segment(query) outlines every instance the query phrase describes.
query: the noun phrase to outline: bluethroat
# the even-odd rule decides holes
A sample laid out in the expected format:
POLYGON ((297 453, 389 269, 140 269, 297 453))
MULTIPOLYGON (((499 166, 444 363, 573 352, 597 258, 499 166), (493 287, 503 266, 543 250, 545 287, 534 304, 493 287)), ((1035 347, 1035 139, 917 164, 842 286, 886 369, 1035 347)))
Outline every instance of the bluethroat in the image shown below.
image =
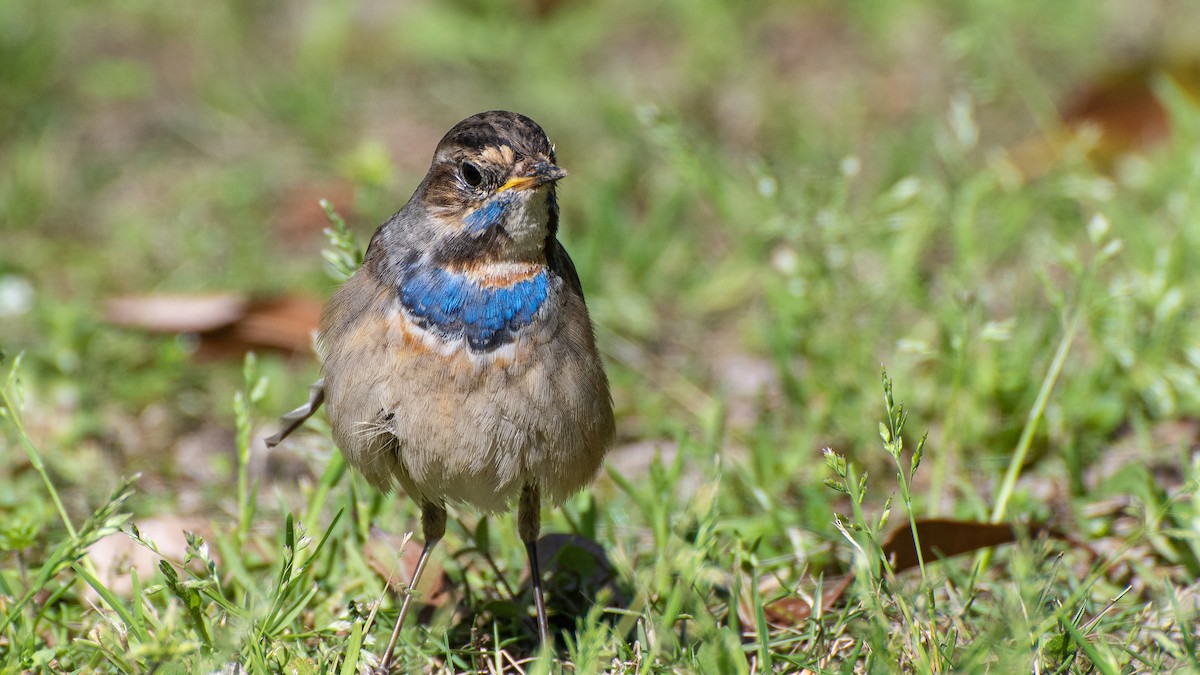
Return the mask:
POLYGON ((333 437, 349 463, 381 490, 398 485, 421 506, 424 546, 406 593, 381 668, 387 670, 416 585, 432 550, 445 532, 447 503, 465 502, 488 514, 507 510, 516 502, 518 531, 528 554, 541 643, 550 643, 536 547, 543 498, 556 505, 586 486, 596 474, 615 434, 612 402, 577 271, 556 235, 560 223, 555 184, 568 174, 555 164, 555 149, 538 123, 517 113, 491 110, 458 122, 438 143, 430 169, 406 205, 374 232, 362 266, 335 294, 323 311, 318 345, 323 354, 323 387, 272 443, 276 443, 326 399, 333 437))

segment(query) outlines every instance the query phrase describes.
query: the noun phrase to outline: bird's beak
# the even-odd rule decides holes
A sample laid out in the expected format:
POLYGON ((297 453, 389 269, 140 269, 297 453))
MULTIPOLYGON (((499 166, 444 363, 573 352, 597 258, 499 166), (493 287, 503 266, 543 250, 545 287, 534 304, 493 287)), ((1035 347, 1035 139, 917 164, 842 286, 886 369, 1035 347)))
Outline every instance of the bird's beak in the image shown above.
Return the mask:
POLYGON ((530 189, 559 180, 568 175, 567 171, 553 164, 543 161, 533 165, 522 175, 511 178, 498 188, 497 192, 502 192, 512 189, 521 190, 530 189))

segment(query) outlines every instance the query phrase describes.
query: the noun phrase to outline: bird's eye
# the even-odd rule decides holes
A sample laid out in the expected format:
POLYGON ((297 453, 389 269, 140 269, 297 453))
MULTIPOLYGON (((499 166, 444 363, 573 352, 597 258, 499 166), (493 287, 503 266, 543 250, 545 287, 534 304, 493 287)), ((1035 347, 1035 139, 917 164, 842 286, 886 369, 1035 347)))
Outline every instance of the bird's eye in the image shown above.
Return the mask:
POLYGON ((477 166, 470 162, 464 161, 460 168, 460 172, 463 179, 469 187, 478 187, 483 181, 483 175, 477 166))

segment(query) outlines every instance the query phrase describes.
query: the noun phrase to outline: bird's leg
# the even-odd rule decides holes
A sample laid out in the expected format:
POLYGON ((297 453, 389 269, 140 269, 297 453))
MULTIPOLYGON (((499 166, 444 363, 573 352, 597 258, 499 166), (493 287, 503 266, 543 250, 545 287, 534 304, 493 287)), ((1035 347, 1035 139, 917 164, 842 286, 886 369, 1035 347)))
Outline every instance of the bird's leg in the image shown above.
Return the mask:
POLYGON ((444 535, 446 524, 446 511, 444 506, 426 501, 422 506, 422 528, 425 541, 424 546, 405 593, 396 623, 387 646, 384 657, 377 672, 384 673, 389 672, 394 651, 415 589, 419 581, 431 551, 444 535))
POLYGON ((540 529, 540 493, 537 484, 527 484, 521 494, 518 513, 518 527, 520 536, 525 544, 529 562, 536 609, 540 642, 544 649, 551 644, 542 589, 542 580, 537 551, 537 541, 540 529))

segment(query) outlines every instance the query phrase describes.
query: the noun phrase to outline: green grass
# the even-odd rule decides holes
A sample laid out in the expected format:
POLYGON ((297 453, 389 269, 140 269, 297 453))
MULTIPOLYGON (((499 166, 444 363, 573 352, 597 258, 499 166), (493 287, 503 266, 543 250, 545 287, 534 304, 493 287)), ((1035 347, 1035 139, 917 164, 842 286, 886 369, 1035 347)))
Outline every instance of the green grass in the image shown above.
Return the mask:
POLYGON ((493 107, 523 111, 546 127, 570 176, 562 185, 563 238, 580 270, 614 389, 620 443, 595 487, 545 516, 544 532, 572 533, 601 545, 608 561, 567 546, 548 597, 560 636, 557 662, 535 654, 523 550, 512 522, 457 508, 435 561, 452 589, 403 633, 397 661, 410 671, 553 672, 1197 672, 1200 466, 1195 457, 1200 394, 1200 106, 1184 84, 1162 73, 1151 82, 1172 123, 1169 140, 1105 166, 1090 160, 1089 136, 1072 139, 1036 179, 1019 172, 1012 148, 1055 127, 1059 104, 1134 53, 1188 60, 1200 22, 1195 3, 1008 2, 598 2, 224 3, 0 3, 0 376, 0 671, 94 672, 359 672, 378 661, 399 604, 381 576, 397 564, 392 545, 417 526, 417 509, 402 495, 378 495, 344 466, 320 416, 270 454, 260 442, 317 376, 316 358, 269 355, 217 363, 192 359, 193 342, 116 328, 103 321, 104 299, 131 292, 331 293, 356 238, 343 229, 323 259, 319 198, 331 199, 360 243, 409 197, 442 133, 461 117, 493 107), (882 553, 886 533, 929 516, 1053 526, 1073 541, 1023 535, 1011 546, 895 572, 882 553), (847 571, 856 576, 841 600, 805 621, 780 621, 778 599, 819 596, 847 571), (112 571, 87 549, 117 530, 127 552, 161 550, 148 566, 112 571), (192 531, 170 546, 153 522, 192 531), (580 583, 608 565, 615 577, 601 584, 580 583))

